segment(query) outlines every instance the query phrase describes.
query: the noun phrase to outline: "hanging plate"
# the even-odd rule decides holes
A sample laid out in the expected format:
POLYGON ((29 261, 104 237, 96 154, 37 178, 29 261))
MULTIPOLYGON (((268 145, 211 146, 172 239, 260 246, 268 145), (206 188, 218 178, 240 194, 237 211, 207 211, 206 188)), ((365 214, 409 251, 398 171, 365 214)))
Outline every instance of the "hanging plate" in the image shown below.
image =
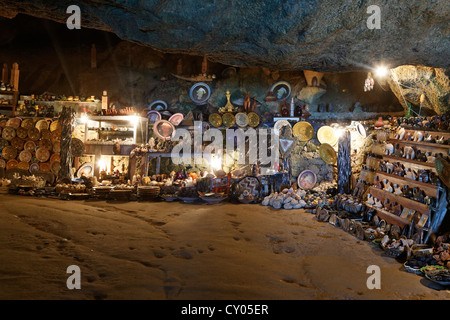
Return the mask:
POLYGON ((39 142, 39 146, 42 148, 44 148, 50 151, 52 151, 53 147, 53 144, 51 140, 47 139, 41 139, 39 142))
POLYGON ((281 100, 286 99, 290 96, 291 92, 291 87, 289 83, 284 81, 280 81, 280 82, 275 83, 271 88, 270 90, 276 98, 277 100, 281 100))
POLYGON ((176 113, 171 116, 170 117, 168 120, 170 122, 175 126, 178 126, 183 121, 184 117, 182 113, 176 113))
POLYGON ((6 139, 2 138, 0 138, 0 151, 5 147, 9 145, 9 143, 6 139))
POLYGON ((7 121, 6 126, 11 127, 13 127, 15 129, 19 128, 21 124, 21 119, 19 118, 11 118, 7 121))
POLYGON ((34 128, 34 123, 33 119, 29 118, 25 119, 24 119, 21 124, 21 127, 27 130, 32 129, 30 128, 34 128))
POLYGON ((317 137, 320 143, 326 143, 332 146, 335 146, 338 141, 338 139, 333 128, 329 126, 323 126, 318 129, 317 133, 317 137))
POLYGON ((28 130, 22 127, 18 127, 20 128, 17 128, 16 132, 16 136, 21 139, 23 139, 27 138, 28 134, 28 130))
POLYGON ((175 132, 175 128, 173 124, 170 122, 166 120, 161 120, 156 122, 153 128, 155 135, 161 139, 166 140, 170 140, 173 136, 175 132))
POLYGON ((88 177, 92 177, 94 173, 94 167, 92 163, 84 163, 78 170, 76 174, 77 178, 81 178, 83 176, 88 177))
POLYGON ((208 120, 210 124, 214 127, 220 127, 222 124, 223 123, 222 118, 218 113, 213 113, 209 115, 209 119, 208 120))
POLYGON ((147 118, 149 119, 149 123, 152 124, 156 123, 156 122, 161 120, 162 118, 161 114, 157 111, 156 110, 152 110, 148 112, 147 113, 147 118))
POLYGON ((35 151, 36 147, 36 145, 34 141, 29 141, 25 142, 24 146, 24 150, 29 152, 31 153, 35 151))
POLYGON ((231 113, 227 112, 222 117, 222 121, 225 127, 229 128, 234 126, 236 124, 236 120, 235 116, 231 113))
POLYGON ((29 168, 30 173, 34 173, 40 170, 39 163, 32 163, 29 168))
POLYGON ((299 141, 305 142, 308 141, 313 138, 314 134, 314 129, 312 125, 308 122, 304 121, 301 121, 296 123, 293 127, 293 135, 299 139, 299 141))
POLYGON ((253 128, 258 126, 260 122, 260 118, 258 114, 254 112, 251 112, 247 114, 248 118, 249 126, 253 127, 253 128))
POLYGON ((359 135, 363 138, 366 138, 367 135, 366 131, 364 127, 361 123, 358 123, 356 126, 357 131, 359 135))
POLYGON ((23 150, 24 146, 25 140, 21 139, 17 137, 16 137, 11 140, 11 146, 15 147, 18 150, 23 150))
POLYGON ((51 136, 52 134, 49 129, 43 129, 41 130, 40 131, 42 140, 43 139, 50 139, 51 141, 51 136))
POLYGON ((2 149, 2 157, 6 160, 8 160, 15 159, 17 155, 17 149, 11 146, 7 146, 2 149))
POLYGON ((46 129, 48 130, 49 127, 49 123, 44 119, 37 121, 36 125, 34 126, 40 131, 46 129))
POLYGON ((19 160, 22 162, 30 162, 32 158, 32 156, 31 152, 27 151, 28 150, 23 150, 19 155, 19 160))
POLYGON ((51 170, 51 168, 50 163, 46 162, 42 163, 39 164, 40 171, 44 171, 47 172, 51 170))
POLYGON ((50 151, 44 148, 41 148, 41 147, 36 150, 36 157, 39 162, 46 162, 50 157, 50 151))
POLYGON ((337 156, 335 151, 332 146, 326 143, 324 143, 319 146, 319 153, 322 159, 328 164, 332 165, 336 164, 337 160, 337 156))
POLYGON ((28 136, 31 140, 36 141, 40 138, 40 133, 39 129, 35 128, 32 128, 28 130, 28 136))
POLYGON ((30 166, 31 165, 27 162, 24 162, 22 161, 18 163, 17 168, 19 169, 28 171, 30 166))
POLYGON ((60 122, 58 121, 60 120, 57 120, 53 121, 50 125, 50 130, 51 132, 56 131, 60 131, 62 130, 62 126, 60 122))
POLYGON ((246 113, 240 112, 235 115, 236 123, 239 127, 247 127, 247 126, 249 123, 249 119, 246 113))
POLYGON ((298 186, 303 189, 312 189, 315 185, 317 181, 317 179, 316 175, 313 171, 309 170, 303 170, 299 175, 297 181, 298 186))
POLYGON ((148 110, 151 111, 151 110, 158 111, 162 111, 167 110, 168 106, 166 102, 162 100, 156 100, 149 105, 148 110))
POLYGON ((16 138, 16 131, 13 127, 9 126, 5 127, 4 127, 2 131, 2 137, 8 141, 11 141, 15 136, 16 138))
POLYGON ((18 167, 19 162, 17 160, 13 159, 12 159, 8 161, 6 165, 6 169, 8 170, 13 169, 18 167))
POLYGON ((58 153, 54 153, 50 158, 50 162, 60 162, 60 154, 58 153))
POLYGON ((52 142, 59 141, 61 140, 61 131, 59 130, 54 130, 53 132, 52 130, 52 134, 51 138, 52 142))
POLYGON ((191 87, 189 94, 190 97, 193 102, 197 105, 205 105, 210 97, 211 93, 210 87, 205 83, 201 82, 197 83, 191 87))

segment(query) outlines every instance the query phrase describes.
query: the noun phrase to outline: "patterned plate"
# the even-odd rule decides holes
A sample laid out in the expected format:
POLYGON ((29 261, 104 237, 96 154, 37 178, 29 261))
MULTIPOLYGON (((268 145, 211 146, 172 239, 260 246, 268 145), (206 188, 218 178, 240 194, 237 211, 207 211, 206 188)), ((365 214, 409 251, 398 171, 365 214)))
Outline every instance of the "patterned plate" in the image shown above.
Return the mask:
POLYGON ((182 113, 176 113, 172 115, 168 120, 170 122, 175 126, 177 126, 183 121, 184 117, 182 113))
POLYGON ((328 164, 334 165, 337 161, 337 156, 335 151, 332 146, 326 143, 324 143, 320 145, 319 150, 319 154, 324 161, 328 164))
POLYGON ((338 141, 334 128, 333 128, 329 126, 323 126, 318 129, 317 133, 317 137, 320 143, 327 143, 332 146, 336 145, 338 141))
POLYGON ((240 112, 235 115, 236 123, 239 127, 247 127, 247 126, 249 123, 249 119, 246 113, 240 112))
POLYGON ((22 127, 18 127, 20 128, 17 128, 16 132, 16 136, 21 139, 26 139, 28 136, 28 130, 22 127))
POLYGON ((166 140, 170 140, 173 135, 174 135, 175 131, 176 130, 174 126, 171 122, 165 120, 161 120, 156 122, 153 128, 155 135, 161 139, 166 140))
POLYGON ((257 127, 259 125, 260 121, 260 119, 257 113, 253 112, 251 112, 247 114, 249 121, 249 126, 253 127, 257 127))
POLYGON ((50 166, 51 170, 52 173, 56 175, 58 175, 59 170, 60 166, 60 162, 58 161, 53 161, 55 162, 51 162, 50 166))
POLYGON ((5 160, 0 158, 0 168, 6 168, 6 161, 5 160))
POLYGON ((31 152, 27 151, 28 150, 24 150, 20 152, 19 156, 19 160, 22 162, 30 162, 32 158, 32 156, 31 152))
POLYGON ((5 147, 9 145, 9 143, 6 139, 2 138, 0 138, 0 150, 1 150, 5 147))
POLYGON ((211 115, 210 113, 208 120, 210 124, 214 127, 220 127, 222 124, 222 117, 217 113, 212 113, 211 115))
POLYGON ((58 153, 60 153, 60 141, 54 141, 53 144, 53 152, 58 153))
POLYGON ((37 121, 36 125, 34 126, 40 131, 45 129, 47 130, 49 129, 49 125, 47 121, 44 119, 37 121))
POLYGON ((34 123, 33 119, 29 118, 26 119, 24 119, 21 124, 21 127, 27 130, 27 132, 30 128, 31 129, 35 127, 34 124, 34 123))
POLYGON ((0 120, 0 127, 4 128, 4 127, 8 126, 6 125, 8 120, 4 119, 2 120, 0 120))
POLYGON ((76 138, 72 138, 71 148, 72 150, 72 156, 79 157, 83 156, 83 155, 85 151, 85 146, 81 139, 76 138))
POLYGON ((17 149, 11 146, 6 146, 2 151, 2 157, 6 160, 8 160, 15 159, 17 155, 17 149))
POLYGON ((6 126, 13 127, 15 129, 17 129, 19 126, 20 128, 21 120, 20 118, 11 118, 7 121, 6 126))
POLYGON ((51 171, 51 168, 50 163, 46 162, 42 163, 40 163, 39 166, 40 171, 51 171))
POLYGON ((20 168, 18 169, 29 171, 30 164, 28 162, 24 162, 22 161, 18 163, 17 168, 20 168))
POLYGON ((39 147, 44 148, 50 151, 52 151, 53 147, 53 144, 51 140, 47 139, 41 139, 39 142, 39 147))
POLYGON ((236 121, 235 116, 231 113, 225 113, 222 117, 222 121, 225 127, 230 128, 228 127, 233 127, 236 123, 236 121))
POLYGON ((317 179, 316 175, 313 171, 309 170, 303 170, 299 175, 297 181, 298 186, 303 189, 310 189, 314 187, 317 181, 317 179))
POLYGON ((57 120, 53 121, 50 125, 50 130, 51 132, 56 131, 61 131, 62 129, 62 127, 59 121, 60 120, 57 120))
POLYGON ((24 146, 25 140, 21 139, 17 137, 16 137, 11 140, 11 146, 15 147, 18 150, 23 150, 24 146))
POLYGON ((50 161, 51 163, 56 161, 59 162, 60 162, 60 155, 59 153, 55 153, 50 157, 50 161))
POLYGON ((303 142, 308 141, 313 138, 314 134, 314 129, 312 125, 308 122, 304 121, 300 121, 295 124, 293 128, 293 135, 303 142))
POLYGON ((152 110, 147 113, 147 117, 149 121, 150 124, 153 124, 162 119, 162 115, 157 111, 156 110, 152 110))
POLYGON ((16 161, 18 160, 12 159, 8 161, 6 165, 6 169, 8 170, 13 169, 18 167, 18 163, 20 162, 16 161))
POLYGON ((41 148, 41 147, 37 149, 36 154, 36 158, 37 158, 39 162, 46 162, 50 157, 50 151, 44 148, 41 148))
POLYGON ((43 129, 41 130, 40 131, 42 140, 43 139, 48 139, 50 140, 52 136, 52 135, 49 129, 43 129))
POLYGON ((8 127, 4 127, 2 131, 2 137, 7 140, 9 141, 16 137, 16 131, 13 127, 7 126, 8 127))
POLYGON ((40 167, 38 163, 32 163, 29 168, 29 171, 32 173, 34 173, 40 170, 40 167))
POLYGON ((28 130, 28 136, 31 140, 35 141, 39 140, 40 136, 40 134, 39 129, 35 128, 33 128, 28 130))
POLYGON ((53 132, 52 130, 52 135, 51 139, 53 142, 58 141, 60 141, 61 137, 61 131, 59 130, 54 130, 53 132))
POLYGON ((259 194, 262 187, 260 181, 255 177, 245 177, 238 182, 239 188, 239 189, 242 193, 246 189, 252 196, 256 198, 259 194))
POLYGON ((35 151, 36 147, 36 145, 34 141, 29 141, 25 142, 24 146, 24 150, 29 151, 31 153, 35 151))

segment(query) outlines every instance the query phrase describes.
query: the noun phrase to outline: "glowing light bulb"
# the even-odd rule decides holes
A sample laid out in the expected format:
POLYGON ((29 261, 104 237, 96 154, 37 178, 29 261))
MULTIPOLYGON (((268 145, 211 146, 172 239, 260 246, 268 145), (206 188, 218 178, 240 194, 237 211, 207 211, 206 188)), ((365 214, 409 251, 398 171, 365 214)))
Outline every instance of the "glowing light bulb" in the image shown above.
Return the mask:
POLYGON ((388 75, 389 69, 385 66, 379 66, 377 67, 376 67, 375 71, 375 75, 378 77, 382 78, 388 75))

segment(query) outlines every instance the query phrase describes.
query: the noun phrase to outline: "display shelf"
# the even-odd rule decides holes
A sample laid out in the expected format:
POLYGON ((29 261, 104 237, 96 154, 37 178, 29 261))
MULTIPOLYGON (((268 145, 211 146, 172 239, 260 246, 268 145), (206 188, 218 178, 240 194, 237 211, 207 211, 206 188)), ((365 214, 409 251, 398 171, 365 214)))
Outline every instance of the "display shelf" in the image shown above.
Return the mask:
POLYGON ((434 164, 404 158, 387 155, 382 155, 383 160, 389 160, 397 162, 401 162, 403 164, 407 167, 413 169, 421 169, 432 170, 435 172, 437 172, 435 167, 434 164))
POLYGON ((438 187, 434 185, 427 183, 415 180, 410 179, 396 175, 395 175, 380 171, 377 171, 375 174, 379 176, 380 180, 386 179, 390 182, 400 185, 402 187, 405 185, 411 186, 415 186, 419 187, 419 189, 423 190, 427 196, 430 196, 436 198, 437 196, 438 187))
POLYGON ((366 203, 366 206, 377 211, 377 216, 384 220, 388 223, 400 226, 402 228, 406 225, 410 225, 410 221, 385 210, 386 209, 376 207, 372 205, 366 203))
POLYGON ((388 141, 394 144, 397 144, 415 146, 420 147, 420 149, 428 149, 435 150, 437 149, 447 151, 445 150, 450 150, 450 145, 441 144, 437 143, 430 143, 421 141, 421 142, 405 140, 392 139, 388 139, 388 141))
POLYGON ((390 203, 395 202, 399 203, 402 207, 412 209, 422 214, 429 215, 431 208, 427 205, 405 197, 396 195, 387 191, 381 189, 374 186, 369 186, 369 193, 379 200, 382 200, 383 203, 385 199, 389 199, 390 203))

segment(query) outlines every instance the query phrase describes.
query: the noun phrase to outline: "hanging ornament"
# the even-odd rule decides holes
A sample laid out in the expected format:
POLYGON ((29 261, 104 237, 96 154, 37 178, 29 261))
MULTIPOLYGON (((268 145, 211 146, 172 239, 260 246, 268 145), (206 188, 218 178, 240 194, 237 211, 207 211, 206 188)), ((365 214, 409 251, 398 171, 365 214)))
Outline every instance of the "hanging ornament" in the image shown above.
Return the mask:
POLYGON ((366 77, 364 88, 364 92, 370 91, 373 90, 374 82, 374 80, 372 76, 371 72, 368 72, 367 79, 366 77))
POLYGON ((420 97, 420 103, 424 103, 425 101, 425 97, 426 99, 425 94, 422 93, 420 97))

